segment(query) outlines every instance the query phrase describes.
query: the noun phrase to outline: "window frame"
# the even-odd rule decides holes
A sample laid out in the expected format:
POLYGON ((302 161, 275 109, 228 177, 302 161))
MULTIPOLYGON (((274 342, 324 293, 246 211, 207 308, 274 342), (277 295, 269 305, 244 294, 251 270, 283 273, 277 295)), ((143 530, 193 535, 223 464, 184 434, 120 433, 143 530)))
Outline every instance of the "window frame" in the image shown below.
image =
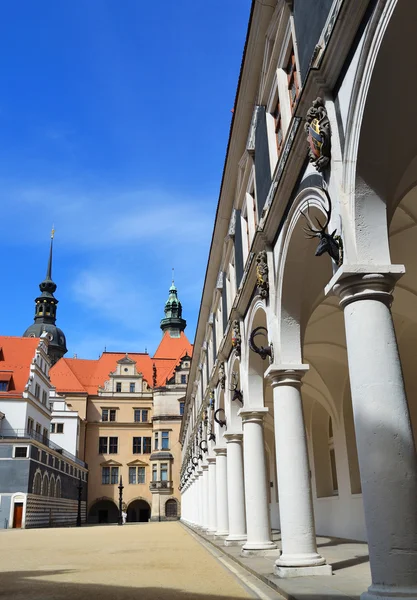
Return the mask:
POLYGON ((111 454, 118 454, 118 436, 109 436, 109 440, 108 445, 109 450, 108 453, 111 454), (113 449, 116 448, 116 450, 113 449))
POLYGON ((29 458, 29 454, 28 450, 29 446, 25 445, 18 445, 13 447, 13 458, 21 459, 25 459, 29 458), (25 449, 26 451, 26 452, 25 456, 16 456, 16 450, 22 450, 25 449))
POLYGON ((101 454, 107 454, 108 452, 108 437, 106 436, 99 436, 99 449, 98 453, 101 454), (105 440, 105 442, 102 441, 105 440), (104 450, 102 449, 105 448, 104 450))

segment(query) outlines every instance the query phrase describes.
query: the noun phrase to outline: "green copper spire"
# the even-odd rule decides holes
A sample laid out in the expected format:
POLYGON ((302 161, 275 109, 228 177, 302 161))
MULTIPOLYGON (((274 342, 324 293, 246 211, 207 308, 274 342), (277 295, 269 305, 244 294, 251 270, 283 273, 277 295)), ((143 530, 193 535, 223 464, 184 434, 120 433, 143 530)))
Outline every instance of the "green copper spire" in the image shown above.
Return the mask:
POLYGON ((169 331, 171 337, 179 337, 181 332, 186 328, 186 322, 182 317, 182 305, 178 298, 177 291, 173 278, 172 283, 169 289, 169 296, 164 309, 165 317, 161 321, 160 326, 163 332, 169 331))

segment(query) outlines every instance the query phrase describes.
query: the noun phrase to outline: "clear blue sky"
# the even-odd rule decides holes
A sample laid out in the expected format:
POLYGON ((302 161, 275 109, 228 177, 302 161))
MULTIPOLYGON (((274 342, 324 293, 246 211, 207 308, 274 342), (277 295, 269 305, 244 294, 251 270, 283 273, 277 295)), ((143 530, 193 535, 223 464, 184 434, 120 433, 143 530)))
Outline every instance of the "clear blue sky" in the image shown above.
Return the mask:
POLYGON ((53 278, 57 284, 58 324, 67 335, 68 356, 96 358, 103 349, 123 351, 154 351, 161 336, 159 325, 170 284, 172 266, 188 326, 186 332, 193 341, 239 72, 250 9, 250 0, 162 0, 153 3, 142 0, 18 0, 2 4, 0 24, 0 185, 2 269, 0 335, 20 335, 33 321, 34 299, 45 274, 51 225, 56 225, 53 278))

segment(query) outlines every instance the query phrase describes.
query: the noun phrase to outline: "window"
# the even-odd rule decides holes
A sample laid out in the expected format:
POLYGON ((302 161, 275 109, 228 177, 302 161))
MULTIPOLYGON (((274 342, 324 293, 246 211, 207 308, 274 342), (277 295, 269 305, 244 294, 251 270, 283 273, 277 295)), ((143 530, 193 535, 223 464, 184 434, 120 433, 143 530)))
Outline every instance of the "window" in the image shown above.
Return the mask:
POLYGON ((51 423, 50 426, 50 433, 55 433, 55 423, 51 423))
POLYGON ((43 442, 45 443, 48 439, 48 433, 49 433, 47 428, 44 428, 43 431, 43 442))
POLYGON ((27 451, 28 447, 26 446, 22 447, 15 447, 14 450, 14 458, 27 458, 27 451))
POLYGON ((41 495, 41 486, 42 482, 41 473, 38 471, 35 475, 33 483, 33 494, 41 495))
POLYGON ((154 449, 157 450, 159 449, 159 433, 157 432, 155 432, 154 449))
POLYGON ((163 431, 162 434, 161 449, 164 450, 168 450, 169 448, 169 432, 167 431, 163 431))
POLYGON ((332 421, 331 417, 329 417, 328 437, 329 441, 329 451, 331 474, 333 494, 338 495, 338 484, 336 462, 334 444, 333 430, 332 421))
POLYGON ((119 467, 111 467, 111 484, 118 484, 119 482, 119 467))
POLYGON ((130 383, 129 385, 129 389, 130 393, 134 393, 135 391, 135 383, 130 383))
POLYGON ((47 401, 47 393, 46 391, 42 391, 42 404, 46 405, 47 401))
POLYGON ((116 420, 116 409, 110 409, 109 414, 110 418, 110 422, 115 422, 116 420))
POLYGON ((27 427, 28 433, 32 433, 33 431, 34 424, 34 420, 33 419, 29 417, 27 421, 27 427))
POLYGON ((288 84, 288 88, 290 100, 291 110, 294 110, 295 105, 299 92, 298 77, 294 50, 292 46, 291 49, 290 54, 286 69, 288 84))
POLYGON ((181 374, 181 384, 186 384, 187 382, 187 375, 185 374, 181 374))
POLYGON ((122 386, 121 382, 117 382, 116 385, 116 392, 120 393, 122 390, 122 386))
POLYGON ((183 401, 179 403, 180 415, 183 415, 184 414, 184 410, 185 402, 183 401))
POLYGON ((0 391, 7 391, 8 386, 8 382, 6 381, 0 381, 0 391))
POLYGON ((58 478, 56 482, 55 494, 56 498, 61 498, 61 481, 59 477, 58 478))
POLYGON ((102 467, 102 484, 109 484, 110 482, 110 467, 102 467))
POLYGON ((118 437, 110 437, 109 440, 109 453, 117 454, 118 452, 118 437))
POLYGON ((49 491, 49 495, 52 497, 55 497, 55 481, 54 477, 52 477, 50 483, 49 491))
POLYGON ((139 409, 135 409, 134 412, 134 421, 136 422, 140 422, 141 416, 141 411, 139 409))
POLYGON ((61 433, 61 435, 64 431, 64 424, 62 423, 57 423, 56 426, 56 433, 61 433))
POLYGON ((148 410, 142 410, 142 422, 147 422, 148 420, 148 410))
POLYGON ((161 463, 160 466, 161 481, 167 481, 168 479, 168 463, 161 463))
POLYGON ((139 467, 133 466, 135 467, 129 467, 129 484, 144 484, 145 482, 145 467, 139 467))
POLYGON ((280 155, 282 149, 283 141, 283 134, 281 114, 281 108, 279 98, 277 98, 277 102, 274 111, 272 115, 275 121, 275 132, 278 155, 280 155))
POLYGON ((155 464, 153 464, 152 467, 152 481, 158 481, 157 469, 157 465, 155 464))
POLYGON ((37 399, 41 398, 40 397, 40 386, 37 382, 35 385, 35 394, 34 394, 37 399))
POLYGON ((109 413, 108 409, 102 409, 102 419, 100 419, 104 422, 107 422, 109 419, 109 413))
POLYGON ((150 454, 151 452, 151 437, 144 437, 143 440, 143 453, 146 454, 150 454))
POLYGON ((178 516, 178 510, 177 503, 175 499, 168 499, 165 505, 165 516, 168 518, 174 518, 178 516))
POLYGON ((99 454, 103 454, 107 453, 108 447, 108 438, 106 437, 99 437, 99 454))
POLYGON ((140 454, 142 450, 141 451, 141 446, 142 438, 140 437, 133 437, 133 454, 140 454))
POLYGON ((36 422, 35 430, 37 434, 41 435, 41 432, 42 428, 41 424, 37 423, 36 422))
POLYGON ((134 421, 137 422, 147 422, 148 420, 148 412, 150 412, 146 409, 144 410, 138 409, 134 409, 134 421))

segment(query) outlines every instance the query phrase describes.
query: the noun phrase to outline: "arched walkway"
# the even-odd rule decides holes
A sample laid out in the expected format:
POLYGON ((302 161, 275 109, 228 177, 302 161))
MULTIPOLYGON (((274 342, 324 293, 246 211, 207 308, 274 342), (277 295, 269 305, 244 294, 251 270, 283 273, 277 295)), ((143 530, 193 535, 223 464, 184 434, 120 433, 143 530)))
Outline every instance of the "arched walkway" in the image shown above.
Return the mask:
POLYGON ((108 523, 117 523, 119 514, 118 507, 112 500, 108 499, 98 501, 92 505, 89 511, 88 518, 88 522, 101 524, 108 523))
POLYGON ((140 500, 135 500, 130 503, 127 510, 127 522, 148 522, 150 518, 151 512, 151 508, 149 503, 142 499, 138 499, 140 500))

